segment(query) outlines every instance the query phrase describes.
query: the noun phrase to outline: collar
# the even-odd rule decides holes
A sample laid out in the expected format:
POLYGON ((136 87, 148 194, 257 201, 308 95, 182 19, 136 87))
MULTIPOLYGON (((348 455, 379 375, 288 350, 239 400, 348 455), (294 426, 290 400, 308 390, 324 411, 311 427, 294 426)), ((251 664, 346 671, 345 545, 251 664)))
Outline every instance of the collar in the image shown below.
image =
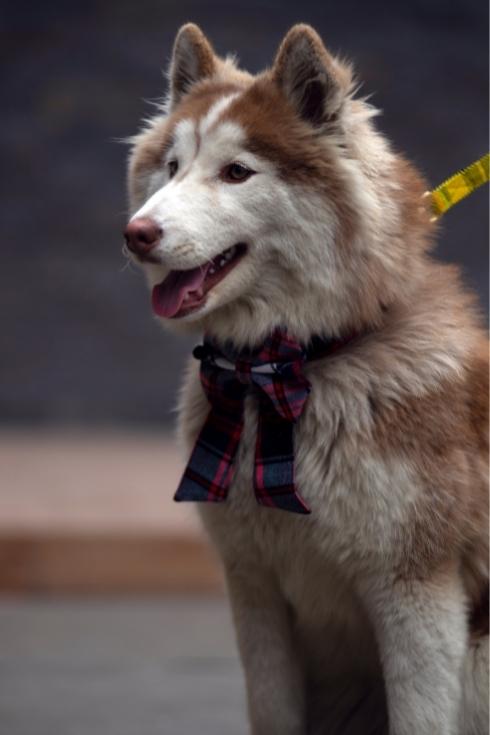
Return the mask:
POLYGON ((223 502, 226 498, 235 472, 235 460, 244 423, 244 403, 246 395, 252 390, 258 403, 256 448, 253 475, 253 485, 257 502, 261 505, 276 508, 303 515, 311 512, 296 488, 294 468, 294 427, 301 417, 311 390, 311 385, 303 370, 305 362, 325 357, 346 344, 348 340, 313 338, 305 347, 290 337, 285 330, 275 329, 259 348, 237 350, 230 341, 221 346, 209 336, 194 351, 194 356, 201 362, 200 373, 201 383, 210 405, 210 411, 198 437, 175 497, 177 501, 223 502))
MULTIPOLYGON (((271 352, 271 344, 278 344, 282 341, 286 340, 288 344, 299 344, 289 336, 287 330, 278 327, 264 341, 260 347, 254 348, 247 347, 240 349, 235 347, 231 339, 223 343, 208 335, 204 335, 203 344, 197 345, 192 352, 194 358, 200 361, 208 361, 225 370, 235 371, 238 363, 245 361, 250 362, 252 372, 256 373, 271 374, 277 371, 279 366, 284 359, 267 361, 261 360, 271 352)), ((323 337, 315 334, 305 345, 300 345, 302 352, 302 362, 310 362, 324 358, 336 352, 361 335, 354 331, 350 331, 341 337, 323 337)), ((283 358, 287 357, 287 353, 277 356, 283 358)))

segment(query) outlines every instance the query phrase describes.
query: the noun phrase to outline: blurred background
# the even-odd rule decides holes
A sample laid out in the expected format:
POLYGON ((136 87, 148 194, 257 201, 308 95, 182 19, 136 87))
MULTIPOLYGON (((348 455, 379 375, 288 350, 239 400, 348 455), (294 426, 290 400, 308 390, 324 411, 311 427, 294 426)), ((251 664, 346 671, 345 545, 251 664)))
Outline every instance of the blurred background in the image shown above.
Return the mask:
MULTIPOLYGON (((125 170, 127 149, 119 140, 133 134, 165 90, 163 75, 178 27, 189 19, 200 24, 220 53, 236 52, 243 66, 254 72, 269 64, 288 26, 301 20, 315 26, 330 49, 354 59, 365 92, 383 112, 379 125, 435 185, 488 150, 488 10, 482 0, 409 0, 401 4, 383 0, 222 2, 97 0, 40 3, 21 0, 4 3, 0 11, 0 54, 2 58, 1 171, 0 374, 0 731, 14 735, 69 734, 188 735, 198 722, 202 734, 245 733, 241 680, 218 567, 189 506, 174 506, 170 500, 182 469, 172 441, 173 411, 184 360, 193 341, 163 334, 151 316, 147 289, 139 273, 125 266, 121 250, 126 214, 125 170)), ((488 191, 480 190, 444 218, 436 255, 462 266, 467 283, 478 291, 485 314, 488 307, 488 191)))

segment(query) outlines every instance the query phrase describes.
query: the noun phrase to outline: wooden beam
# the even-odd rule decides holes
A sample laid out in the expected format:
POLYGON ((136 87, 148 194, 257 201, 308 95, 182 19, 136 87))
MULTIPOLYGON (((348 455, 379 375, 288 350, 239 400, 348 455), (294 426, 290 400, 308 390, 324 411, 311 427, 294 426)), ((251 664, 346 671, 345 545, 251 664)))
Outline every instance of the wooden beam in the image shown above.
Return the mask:
POLYGON ((24 534, 1 534, 0 539, 0 594, 48 594, 52 595, 81 594, 180 593, 220 593, 223 589, 219 565, 206 541, 200 537, 123 534, 115 535, 82 533, 70 535, 34 533, 24 534))

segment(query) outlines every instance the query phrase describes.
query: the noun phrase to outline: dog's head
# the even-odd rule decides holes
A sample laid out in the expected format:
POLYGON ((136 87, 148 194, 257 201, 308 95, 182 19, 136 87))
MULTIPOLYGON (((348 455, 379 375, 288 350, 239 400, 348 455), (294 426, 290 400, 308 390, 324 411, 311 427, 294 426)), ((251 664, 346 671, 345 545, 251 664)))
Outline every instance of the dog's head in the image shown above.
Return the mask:
POLYGON ((371 125, 375 110, 362 100, 354 100, 351 68, 330 55, 313 29, 303 25, 293 27, 282 42, 271 69, 255 77, 237 69, 232 59, 219 59, 201 30, 191 23, 181 29, 176 38, 169 73, 169 93, 164 107, 133 140, 130 162, 129 183, 132 216, 125 233, 130 256, 144 268, 151 287, 153 310, 165 323, 208 330, 220 338, 232 338, 238 343, 252 343, 280 324, 302 339, 321 333, 335 334, 376 321, 386 305, 405 294, 423 256, 429 219, 421 200, 424 186, 405 161, 394 155, 384 138, 371 125))

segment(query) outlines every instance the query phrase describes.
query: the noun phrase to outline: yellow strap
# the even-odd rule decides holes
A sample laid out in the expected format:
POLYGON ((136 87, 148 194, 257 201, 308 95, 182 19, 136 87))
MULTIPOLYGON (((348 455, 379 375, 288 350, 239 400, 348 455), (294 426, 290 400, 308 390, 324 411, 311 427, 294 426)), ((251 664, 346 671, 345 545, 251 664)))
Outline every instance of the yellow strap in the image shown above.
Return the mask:
POLYGON ((430 192, 427 192, 426 196, 430 196, 432 200, 431 204, 435 220, 447 211, 454 205, 474 191, 483 184, 489 182, 489 165, 490 155, 488 153, 481 158, 462 170, 452 176, 430 192))

